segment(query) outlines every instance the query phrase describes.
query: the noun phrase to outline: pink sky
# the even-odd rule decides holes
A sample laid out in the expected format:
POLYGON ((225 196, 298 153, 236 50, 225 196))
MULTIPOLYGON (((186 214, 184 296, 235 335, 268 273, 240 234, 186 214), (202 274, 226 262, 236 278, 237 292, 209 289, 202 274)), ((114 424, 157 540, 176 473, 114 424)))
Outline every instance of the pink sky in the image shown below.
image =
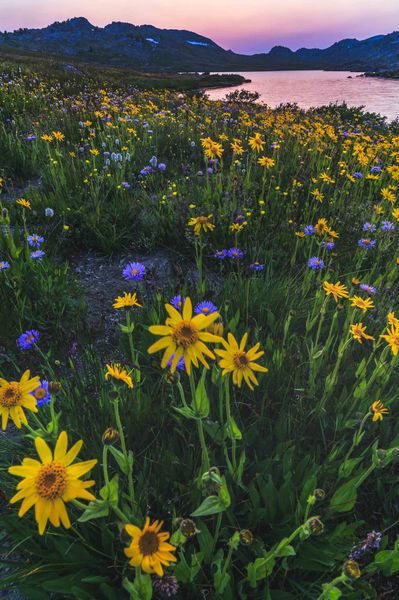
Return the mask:
POLYGON ((211 38, 225 48, 244 53, 268 51, 273 45, 280 44, 295 49, 299 47, 325 47, 342 38, 351 37, 363 38, 399 29, 399 0, 315 0, 113 0, 109 2, 93 0, 0 0, 0 29, 9 31, 21 27, 43 27, 56 20, 63 20, 75 16, 84 16, 96 25, 102 26, 112 21, 126 21, 137 25, 146 23, 165 28, 189 29, 211 38))

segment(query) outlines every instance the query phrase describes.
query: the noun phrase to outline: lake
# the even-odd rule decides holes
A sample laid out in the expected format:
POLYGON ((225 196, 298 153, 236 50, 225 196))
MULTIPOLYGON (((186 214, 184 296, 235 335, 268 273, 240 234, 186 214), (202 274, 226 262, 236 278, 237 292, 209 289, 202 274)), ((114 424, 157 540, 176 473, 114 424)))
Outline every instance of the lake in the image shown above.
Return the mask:
POLYGON ((357 106, 364 105, 368 111, 380 113, 391 120, 399 116, 399 80, 357 77, 360 73, 336 71, 282 71, 240 72, 239 74, 252 81, 239 87, 211 89, 206 90, 211 99, 223 99, 227 93, 236 89, 245 89, 259 92, 261 96, 260 101, 265 102, 269 107, 274 107, 282 103, 294 102, 304 109, 332 103, 345 101, 349 106, 357 106))

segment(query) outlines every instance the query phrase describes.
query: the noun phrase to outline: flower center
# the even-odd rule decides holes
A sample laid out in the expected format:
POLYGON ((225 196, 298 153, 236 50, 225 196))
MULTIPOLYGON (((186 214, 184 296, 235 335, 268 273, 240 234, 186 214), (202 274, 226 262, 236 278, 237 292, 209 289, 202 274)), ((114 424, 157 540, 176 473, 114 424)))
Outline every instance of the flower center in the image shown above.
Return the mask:
POLYGON ((147 531, 141 535, 138 545, 141 553, 144 556, 152 555, 158 551, 160 543, 156 532, 152 531, 147 531))
POLYGON ((248 366, 249 362, 249 361, 245 352, 238 352, 234 354, 233 361, 236 368, 237 369, 244 369, 248 366))
POLYGON ((136 269, 132 269, 131 272, 132 275, 137 275, 139 271, 136 269))
POLYGON ((20 405, 21 400, 22 396, 22 391, 19 383, 15 382, 11 382, 0 388, 0 405, 4 407, 9 408, 20 405))
POLYGON ((38 400, 44 399, 47 394, 47 393, 45 389, 46 388, 40 387, 34 391, 34 397, 38 400))
POLYGON ((181 321, 175 328, 172 337, 175 343, 179 346, 186 348, 194 344, 198 341, 199 337, 198 330, 194 327, 190 321, 181 321))
POLYGON ((207 218, 209 217, 201 216, 197 218, 197 223, 202 224, 208 223, 209 219, 207 218))
POLYGON ((53 462, 42 465, 35 480, 35 485, 38 495, 47 500, 54 500, 59 497, 64 493, 67 483, 67 474, 66 467, 60 463, 56 462, 53 462))

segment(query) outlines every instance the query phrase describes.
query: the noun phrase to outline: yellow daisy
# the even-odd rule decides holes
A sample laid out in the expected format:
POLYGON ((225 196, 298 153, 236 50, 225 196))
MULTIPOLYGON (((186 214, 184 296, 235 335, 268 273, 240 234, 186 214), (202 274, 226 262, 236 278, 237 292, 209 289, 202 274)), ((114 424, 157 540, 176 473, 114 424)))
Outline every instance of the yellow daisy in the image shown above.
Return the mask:
POLYGON ((215 224, 211 223, 211 219, 213 215, 204 216, 194 217, 189 220, 188 226, 193 227, 195 235, 199 236, 203 232, 205 233, 214 229, 215 229, 215 224))
POLYGON ((21 428, 21 423, 27 425, 27 420, 23 409, 25 408, 33 412, 37 412, 37 399, 30 393, 40 386, 40 381, 38 375, 30 379, 30 371, 26 369, 19 382, 15 381, 10 382, 0 377, 0 413, 2 420, 2 430, 6 429, 9 417, 11 418, 17 428, 21 428))
POLYGON ((136 293, 130 293, 124 292, 124 296, 118 296, 115 300, 113 307, 117 309, 123 308, 138 307, 142 307, 142 305, 138 303, 137 297, 136 293))
POLYGON ((107 370, 105 374, 105 379, 107 380, 111 377, 118 381, 123 381, 130 389, 134 388, 132 379, 130 373, 124 368, 119 364, 113 363, 115 364, 106 364, 106 368, 107 370))
POLYGON ((30 201, 27 200, 23 198, 21 198, 17 200, 16 203, 25 208, 31 209, 31 205, 30 201))
POLYGON ((171 562, 176 562, 176 557, 171 553, 176 551, 176 547, 166 542, 171 535, 167 532, 159 532, 163 525, 163 521, 154 521, 151 525, 149 517, 147 517, 143 529, 131 524, 125 526, 126 532, 132 537, 132 541, 128 547, 124 550, 126 556, 130 558, 129 564, 135 567, 140 566, 145 573, 155 573, 161 577, 164 575, 163 565, 168 567, 171 562))
POLYGON ((389 409, 384 406, 382 402, 378 400, 378 401, 373 402, 370 408, 373 413, 373 422, 375 422, 379 420, 382 421, 384 415, 386 415, 389 413, 389 409))
POLYGON ((97 462, 96 459, 80 462, 72 465, 82 446, 82 440, 75 443, 69 451, 67 451, 68 437, 64 430, 59 436, 54 449, 54 455, 44 439, 40 437, 35 438, 35 447, 40 459, 24 458, 21 465, 13 466, 8 469, 11 474, 24 478, 17 486, 18 492, 11 498, 10 504, 22 500, 18 514, 21 518, 31 507, 35 505, 35 518, 41 536, 44 532, 48 519, 57 528, 61 524, 66 528, 72 526, 64 503, 79 498, 93 501, 95 497, 86 489, 94 485, 95 481, 80 481, 80 477, 92 469, 97 462))
POLYGON ((187 374, 191 373, 191 362, 197 368, 199 360, 206 368, 210 368, 204 356, 214 359, 215 357, 212 351, 206 346, 206 342, 221 342, 222 338, 203 330, 209 328, 211 324, 219 318, 219 314, 214 312, 206 316, 202 314, 193 316, 191 299, 186 297, 181 315, 171 304, 166 304, 165 308, 169 316, 166 320, 164 325, 154 325, 149 328, 150 333, 163 337, 147 349, 150 354, 154 353, 160 350, 164 350, 161 367, 165 368, 171 358, 171 373, 175 372, 179 360, 183 357, 187 374))
POLYGON ((349 293, 346 286, 339 281, 334 284, 324 280, 323 287, 327 295, 332 295, 337 303, 339 298, 349 298, 349 293))
POLYGON ((364 312, 365 312, 369 309, 374 308, 374 304, 372 300, 369 298, 364 299, 356 295, 350 299, 352 303, 351 306, 359 308, 364 312))
POLYGON ((232 372, 232 377, 234 385, 241 387, 243 378, 252 391, 254 388, 252 384, 259 385, 253 371, 264 372, 268 372, 268 369, 254 362, 264 354, 264 351, 259 351, 260 344, 258 343, 248 351, 245 351, 246 341, 247 343, 248 333, 244 333, 239 346, 233 334, 228 333, 228 342, 223 340, 224 349, 216 349, 215 352, 221 359, 218 364, 223 370, 222 375, 232 372))
POLYGON ((381 335, 379 336, 386 340, 391 349, 394 356, 398 355, 399 349, 399 326, 394 324, 387 328, 387 334, 381 335))
POLYGON ((351 327, 350 331, 354 339, 360 343, 363 343, 363 340, 374 340, 376 339, 372 336, 368 335, 366 332, 366 327, 362 325, 361 321, 360 323, 354 324, 351 327))

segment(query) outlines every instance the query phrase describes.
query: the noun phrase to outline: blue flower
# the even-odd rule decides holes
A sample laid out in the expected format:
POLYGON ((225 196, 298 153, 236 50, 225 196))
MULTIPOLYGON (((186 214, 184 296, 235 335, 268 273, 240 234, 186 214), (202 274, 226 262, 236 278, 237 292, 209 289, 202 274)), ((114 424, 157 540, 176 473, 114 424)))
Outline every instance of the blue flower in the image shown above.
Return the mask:
POLYGON ((305 234, 310 236, 314 234, 315 232, 315 227, 312 225, 308 225, 304 227, 304 232, 305 234))
POLYGON ((208 315, 215 312, 219 312, 217 308, 212 302, 208 301, 202 301, 195 306, 194 311, 195 314, 203 314, 207 316, 208 315))
POLYGON ((236 260, 241 259, 244 257, 244 253, 241 249, 237 248, 230 248, 227 252, 228 257, 233 259, 236 260))
POLYGON ((123 271, 123 277, 127 280, 142 280, 145 274, 146 270, 145 266, 138 262, 132 262, 125 267, 123 271))
POLYGON ((375 247, 376 243, 376 241, 368 238, 363 238, 358 241, 358 246, 367 249, 371 249, 375 247))
POLYGON ((255 271, 259 271, 263 270, 265 265, 260 263, 257 261, 253 263, 251 263, 249 268, 255 271))
POLYGON ((181 295, 177 295, 172 298, 171 297, 170 304, 177 310, 181 310, 182 306, 182 299, 181 295))
POLYGON ((311 257, 308 262, 308 266, 313 269, 316 270, 323 269, 325 266, 323 260, 317 257, 311 257))
POLYGON ((379 173, 381 170, 381 166, 372 166, 371 169, 371 173, 379 173))
POLYGON ((383 220, 385 221, 382 221, 381 228, 384 231, 388 231, 388 232, 396 230, 395 229, 395 225, 391 222, 387 220, 383 220))
MULTIPOLYGON (((181 357, 178 362, 177 364, 177 368, 182 371, 186 370, 185 369, 185 366, 184 357, 181 357)), ((173 353, 167 364, 167 365, 170 369, 171 366, 175 355, 173 353)))
POLYGON ((334 248, 335 244, 335 242, 331 241, 323 241, 321 244, 321 245, 324 249, 331 250, 334 248))
POLYGON ((41 406, 50 402, 52 396, 50 393, 48 388, 49 384, 47 380, 39 381, 39 385, 36 389, 31 392, 31 395, 35 397, 37 401, 37 407, 41 406))
POLYGON ((17 343, 19 346, 21 350, 28 349, 32 347, 39 339, 40 335, 38 331, 36 330, 29 330, 25 332, 18 338, 17 343))
POLYGON ((359 287, 361 290, 372 295, 373 295, 377 292, 376 288, 367 284, 360 284, 359 287))
POLYGON ((44 241, 44 239, 43 237, 36 234, 31 234, 33 235, 28 235, 27 238, 28 244, 32 247, 38 248, 44 241))
POLYGON ((45 254, 45 252, 41 250, 37 250, 31 253, 31 258, 34 260, 41 260, 42 258, 45 254))
POLYGON ((353 177, 356 179, 361 179, 363 176, 362 172, 355 172, 354 174, 353 172, 353 177))
POLYGON ((1 270, 5 270, 9 268, 10 268, 10 263, 7 261, 0 261, 0 272, 1 270))
POLYGON ((376 225, 368 222, 366 222, 363 226, 363 231, 368 232, 375 232, 376 228, 376 225))
POLYGON ((214 257, 220 260, 222 260, 226 258, 228 253, 226 249, 221 249, 223 250, 216 250, 214 254, 214 257))
POLYGON ((166 168, 166 164, 162 163, 159 163, 158 168, 159 171, 165 171, 167 167, 166 168))

